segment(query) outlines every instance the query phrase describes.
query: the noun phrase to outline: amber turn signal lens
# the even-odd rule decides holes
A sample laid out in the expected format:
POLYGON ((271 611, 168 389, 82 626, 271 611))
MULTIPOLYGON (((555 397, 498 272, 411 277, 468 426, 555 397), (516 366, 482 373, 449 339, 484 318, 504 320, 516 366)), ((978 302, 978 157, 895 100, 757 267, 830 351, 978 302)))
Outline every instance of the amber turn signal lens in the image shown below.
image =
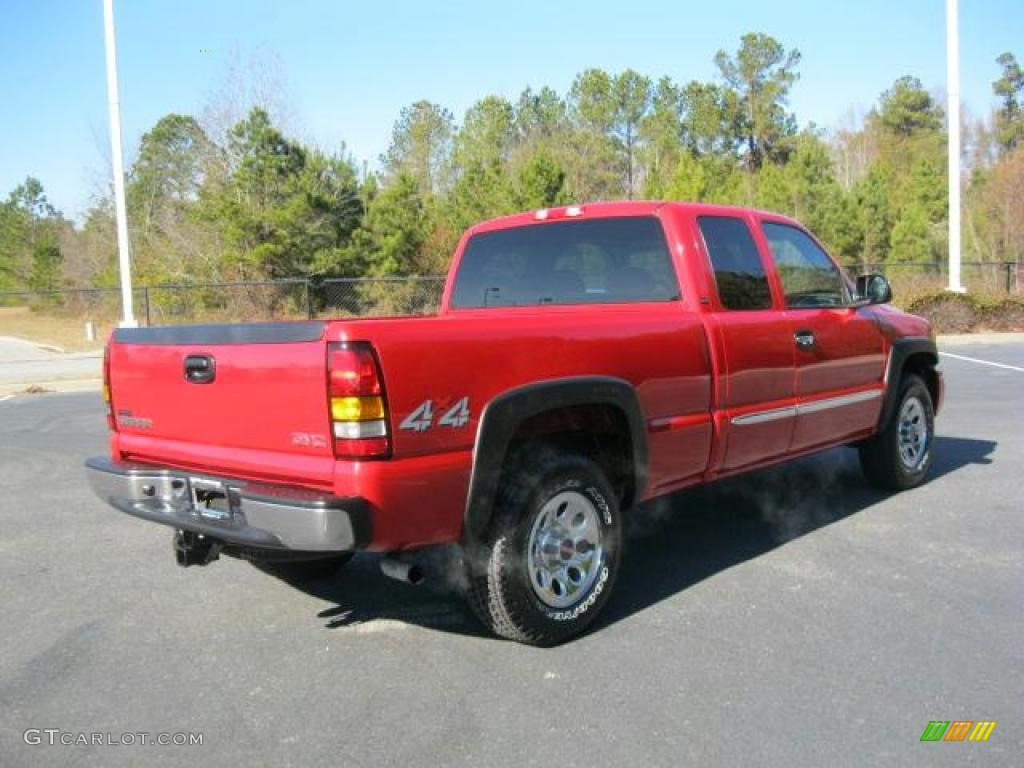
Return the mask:
POLYGON ((367 396, 361 397, 352 396, 348 397, 335 397, 331 399, 331 412, 333 421, 364 421, 384 418, 384 407, 382 398, 378 396, 367 396))

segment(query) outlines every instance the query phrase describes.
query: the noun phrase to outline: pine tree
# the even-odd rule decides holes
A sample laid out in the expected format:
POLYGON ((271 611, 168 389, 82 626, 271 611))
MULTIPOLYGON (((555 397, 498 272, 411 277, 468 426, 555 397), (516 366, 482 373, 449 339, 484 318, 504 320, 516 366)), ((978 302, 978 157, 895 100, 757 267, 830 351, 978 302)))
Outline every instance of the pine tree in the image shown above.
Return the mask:
POLYGON ((890 188, 891 184, 888 172, 881 165, 873 165, 864 178, 855 189, 854 193, 857 204, 860 226, 863 233, 863 248, 861 259, 862 264, 877 264, 887 259, 889 253, 892 228, 890 202, 891 193, 890 188))
POLYGON ((891 260, 901 262, 927 262, 932 260, 932 253, 930 232, 926 212, 919 203, 910 203, 900 212, 893 227, 890 240, 891 260))
POLYGON ((996 120, 996 138, 1003 152, 1009 153, 1024 142, 1024 72, 1012 53, 1005 52, 996 59, 1002 70, 1002 76, 993 83, 993 90, 1001 101, 996 120))
POLYGON ((516 207, 523 209, 532 209, 547 208, 568 202, 565 192, 566 173, 550 152, 542 150, 537 152, 521 170, 518 177, 518 189, 516 193, 516 207))
POLYGON ((790 89, 799 77, 796 68, 802 57, 796 49, 788 51, 774 38, 760 33, 748 33, 741 38, 740 48, 734 56, 720 50, 715 57, 715 62, 725 83, 736 92, 738 98, 735 105, 738 109, 736 119, 744 140, 748 170, 752 172, 760 168, 765 160, 784 160, 789 147, 789 140, 796 132, 795 119, 785 108, 790 89))

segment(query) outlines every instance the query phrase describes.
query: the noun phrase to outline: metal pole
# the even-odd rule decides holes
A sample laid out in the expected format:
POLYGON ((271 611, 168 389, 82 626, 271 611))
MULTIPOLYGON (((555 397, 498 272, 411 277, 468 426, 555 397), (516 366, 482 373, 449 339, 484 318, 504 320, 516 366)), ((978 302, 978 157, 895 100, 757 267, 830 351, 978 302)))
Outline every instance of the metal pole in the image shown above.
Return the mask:
POLYGON ((137 323, 133 311, 133 299, 131 281, 130 248, 128 234, 124 182, 120 110, 119 102, 116 57, 116 42, 114 24, 113 0, 104 0, 104 22, 109 119, 114 190, 121 286, 123 309, 122 327, 136 327, 137 323))
POLYGON ((947 0, 947 68, 948 164, 949 276, 948 290, 960 293, 967 291, 961 281, 961 183, 960 160, 960 109, 958 11, 958 0, 947 0))

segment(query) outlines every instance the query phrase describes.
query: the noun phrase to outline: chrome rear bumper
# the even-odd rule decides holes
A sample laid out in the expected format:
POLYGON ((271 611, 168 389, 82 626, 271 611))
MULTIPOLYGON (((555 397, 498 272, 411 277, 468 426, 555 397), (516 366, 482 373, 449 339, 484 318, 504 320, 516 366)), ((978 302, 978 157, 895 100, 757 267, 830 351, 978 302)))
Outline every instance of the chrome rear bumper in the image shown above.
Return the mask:
POLYGON ((337 497, 296 488, 207 475, 154 465, 114 461, 107 458, 92 458, 85 463, 90 484, 100 498, 122 512, 178 529, 198 533, 225 543, 247 547, 307 552, 343 552, 362 548, 370 539, 368 506, 363 499, 337 497))

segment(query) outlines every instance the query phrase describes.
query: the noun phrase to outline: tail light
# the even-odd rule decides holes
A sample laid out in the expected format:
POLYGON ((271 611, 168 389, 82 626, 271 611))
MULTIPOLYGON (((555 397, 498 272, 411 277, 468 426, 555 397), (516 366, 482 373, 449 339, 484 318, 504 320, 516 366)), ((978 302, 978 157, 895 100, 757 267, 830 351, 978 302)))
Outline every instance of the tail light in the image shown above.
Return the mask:
POLYGON ((103 368, 103 397, 106 407, 106 417, 108 428, 112 431, 116 431, 116 422, 114 416, 112 397, 110 373, 110 347, 109 343, 104 347, 103 368))
POLYGON ((328 344, 327 356, 329 404, 333 433, 334 453, 340 458, 377 458, 389 456, 390 451, 387 414, 379 365, 371 346, 364 342, 345 342, 328 344))

